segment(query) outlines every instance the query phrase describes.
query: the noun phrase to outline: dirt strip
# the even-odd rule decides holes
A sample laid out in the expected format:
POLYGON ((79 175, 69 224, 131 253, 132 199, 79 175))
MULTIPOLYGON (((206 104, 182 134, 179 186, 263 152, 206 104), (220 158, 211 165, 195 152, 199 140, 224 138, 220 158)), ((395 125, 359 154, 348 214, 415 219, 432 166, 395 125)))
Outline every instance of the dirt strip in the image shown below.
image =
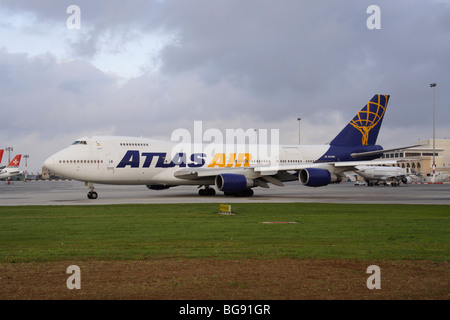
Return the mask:
MULTIPOLYGON (((450 300, 450 279, 449 272, 450 262, 412 261, 379 261, 375 262, 339 260, 235 260, 231 261, 192 259, 183 260, 169 259, 160 260, 128 261, 75 261, 32 263, 0 263, 0 300, 18 300, 31 299, 35 300, 72 299, 82 300, 89 299, 124 300, 130 299, 169 300, 175 299, 210 300, 292 300, 365 299, 375 300, 394 299, 423 299, 450 300), (80 267, 79 281, 81 289, 68 289, 66 280, 73 275, 65 272, 70 265, 76 265, 80 267), (368 289, 367 282, 372 273, 365 273, 370 265, 377 265, 380 269, 379 277, 381 289, 368 289)), ((69 282, 75 284, 76 280, 69 282)))

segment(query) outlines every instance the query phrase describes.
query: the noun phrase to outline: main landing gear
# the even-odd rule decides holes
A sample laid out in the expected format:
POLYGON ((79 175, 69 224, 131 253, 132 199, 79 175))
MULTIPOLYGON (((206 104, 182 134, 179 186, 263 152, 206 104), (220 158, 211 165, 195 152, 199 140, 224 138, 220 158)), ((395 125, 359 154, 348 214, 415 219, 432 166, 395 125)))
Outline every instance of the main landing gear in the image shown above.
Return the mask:
POLYGON ((224 195, 227 196, 244 197, 249 197, 253 196, 254 193, 252 189, 247 189, 237 192, 224 192, 224 195))
MULTIPOLYGON (((253 196, 254 193, 252 189, 248 188, 250 189, 245 189, 241 191, 233 192, 224 192, 225 197, 226 196, 245 197, 249 197, 253 196)), ((209 185, 205 185, 205 188, 199 190, 199 195, 202 196, 214 196, 216 193, 214 189, 209 187, 209 185)), ((201 188, 201 186, 198 187, 201 188)))
POLYGON ((214 196, 216 193, 214 189, 209 187, 208 184, 207 186, 206 184, 204 189, 200 189, 199 191, 199 195, 202 196, 214 196))
POLYGON ((87 194, 87 197, 90 199, 97 199, 98 197, 98 196, 97 192, 94 191, 94 187, 93 185, 89 183, 89 184, 86 183, 88 186, 90 190, 87 194))

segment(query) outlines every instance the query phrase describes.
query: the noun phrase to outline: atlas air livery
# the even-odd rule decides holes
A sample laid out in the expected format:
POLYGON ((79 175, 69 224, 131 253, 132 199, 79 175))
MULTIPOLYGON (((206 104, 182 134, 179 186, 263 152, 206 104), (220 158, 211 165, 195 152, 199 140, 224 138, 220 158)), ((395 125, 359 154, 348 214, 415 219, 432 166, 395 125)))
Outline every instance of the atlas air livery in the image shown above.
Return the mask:
POLYGON ((341 181, 346 171, 352 171, 359 165, 387 163, 383 160, 374 160, 381 156, 383 152, 397 149, 384 150, 376 142, 389 99, 388 95, 376 94, 329 144, 321 145, 277 145, 277 150, 269 155, 259 152, 251 152, 260 148, 246 144, 234 145, 232 149, 198 145, 191 145, 181 149, 178 143, 141 138, 114 136, 101 136, 85 137, 78 139, 68 147, 56 153, 45 160, 44 167, 60 176, 85 182, 89 189, 88 198, 95 199, 99 196, 94 190, 94 184, 146 185, 149 189, 160 190, 182 185, 194 185, 205 188, 199 190, 199 195, 213 195, 217 192, 213 187, 227 195, 242 196, 252 196, 254 187, 269 188, 269 184, 284 186, 284 182, 298 180, 306 186, 317 187, 341 181), (220 150, 215 152, 209 150, 220 150))

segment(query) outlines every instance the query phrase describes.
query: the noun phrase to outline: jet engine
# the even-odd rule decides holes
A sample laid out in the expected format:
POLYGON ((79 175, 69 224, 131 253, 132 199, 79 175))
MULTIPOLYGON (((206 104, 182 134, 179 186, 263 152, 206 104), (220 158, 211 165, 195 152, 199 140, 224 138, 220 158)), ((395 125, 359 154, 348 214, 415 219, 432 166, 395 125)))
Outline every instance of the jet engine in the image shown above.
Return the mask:
POLYGON ((401 179, 402 183, 407 184, 409 184, 413 182, 412 178, 408 176, 405 177, 401 179))
POLYGON ((338 176, 325 169, 315 168, 309 168, 300 170, 299 179, 304 185, 312 187, 316 187, 328 185, 329 183, 338 181, 338 176))
POLYGON ((215 177, 215 185, 220 191, 233 193, 234 192, 239 192, 252 187, 256 185, 253 180, 248 178, 243 175, 237 174, 222 174, 215 177))

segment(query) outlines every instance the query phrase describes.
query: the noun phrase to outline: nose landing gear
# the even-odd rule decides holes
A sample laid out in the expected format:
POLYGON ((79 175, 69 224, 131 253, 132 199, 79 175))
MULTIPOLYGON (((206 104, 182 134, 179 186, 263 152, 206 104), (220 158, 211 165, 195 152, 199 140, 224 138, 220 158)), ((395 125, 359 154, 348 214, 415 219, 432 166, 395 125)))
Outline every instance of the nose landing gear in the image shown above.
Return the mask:
POLYGON ((87 197, 90 199, 97 199, 98 197, 98 196, 97 192, 93 191, 89 191, 91 192, 88 192, 87 197))
POLYGON ((93 185, 94 184, 88 183, 90 184, 86 183, 86 186, 87 184, 90 190, 87 194, 87 197, 90 199, 97 199, 98 197, 97 191, 96 193, 94 190, 95 189, 93 185))

